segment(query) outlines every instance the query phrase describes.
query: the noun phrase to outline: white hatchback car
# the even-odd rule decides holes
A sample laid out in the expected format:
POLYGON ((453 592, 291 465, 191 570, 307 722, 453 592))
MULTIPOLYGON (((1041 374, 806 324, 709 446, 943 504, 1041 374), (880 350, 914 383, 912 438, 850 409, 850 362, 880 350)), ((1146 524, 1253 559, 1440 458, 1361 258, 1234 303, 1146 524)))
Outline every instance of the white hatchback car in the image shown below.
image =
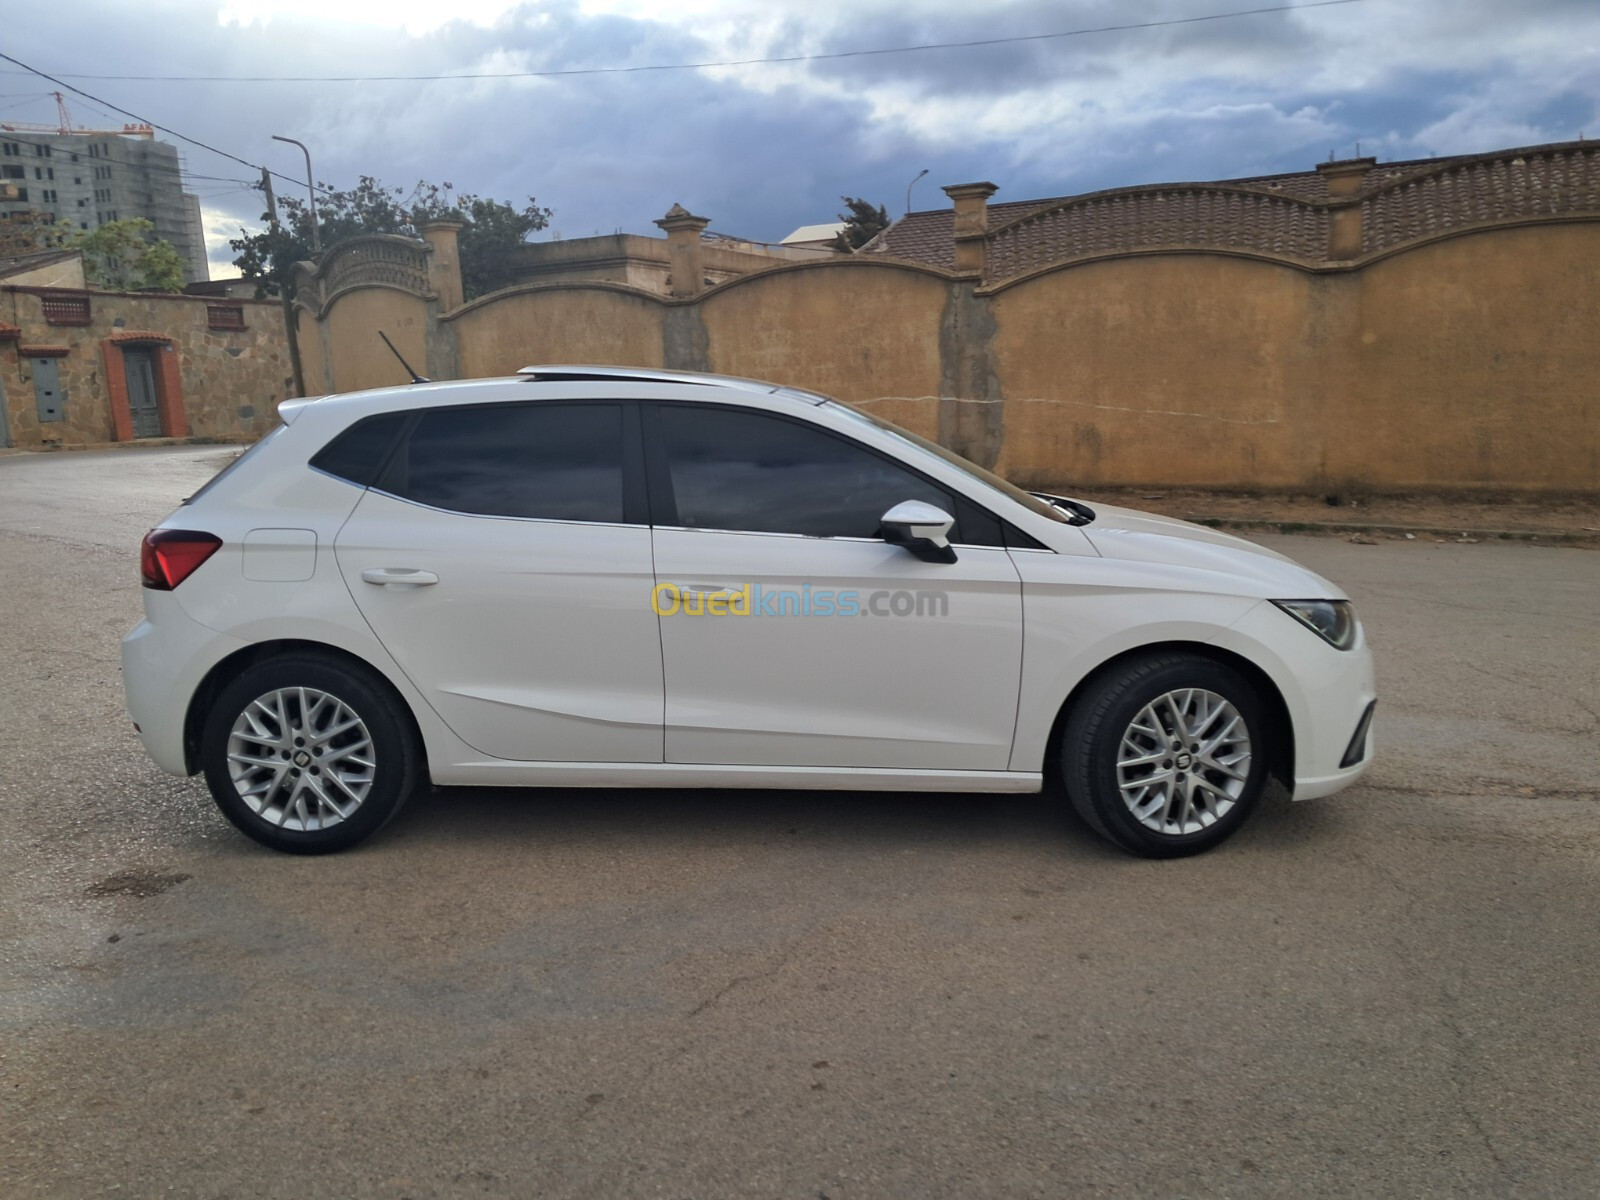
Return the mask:
POLYGON ((1054 775, 1090 826, 1131 852, 1163 858, 1206 850, 1239 828, 1273 775, 1301 798, 1327 796, 1357 779, 1370 760, 1375 681, 1361 626, 1338 588, 1280 555, 1206 527, 1024 491, 930 442, 820 395, 749 380, 618 368, 531 367, 510 378, 432 383, 283 403, 280 425, 149 534, 141 552, 146 617, 122 644, 128 709, 155 763, 176 775, 203 772, 222 813, 248 836, 277 849, 311 854, 347 848, 380 828, 417 789, 433 784, 1037 791, 1054 775))

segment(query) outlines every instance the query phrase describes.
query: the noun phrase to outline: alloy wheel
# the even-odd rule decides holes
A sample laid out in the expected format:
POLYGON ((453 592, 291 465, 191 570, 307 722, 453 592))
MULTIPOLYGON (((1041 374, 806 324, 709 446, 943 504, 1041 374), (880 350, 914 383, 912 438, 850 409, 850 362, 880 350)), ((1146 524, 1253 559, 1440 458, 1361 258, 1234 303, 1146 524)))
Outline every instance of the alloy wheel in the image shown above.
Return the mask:
POLYGON ((1117 756, 1117 782, 1123 803, 1134 818, 1151 831, 1168 835, 1194 834, 1212 826, 1233 808, 1243 794, 1250 775, 1252 748, 1248 726, 1238 709, 1220 694, 1202 689, 1181 689, 1165 693, 1142 707, 1122 735, 1117 756))
POLYGON ((234 722, 227 744, 227 769, 240 798, 260 818, 283 829, 304 832, 327 829, 348 820, 371 793, 376 765, 371 735, 364 721, 348 704, 327 692, 305 687, 286 687, 267 692, 248 703, 234 722))

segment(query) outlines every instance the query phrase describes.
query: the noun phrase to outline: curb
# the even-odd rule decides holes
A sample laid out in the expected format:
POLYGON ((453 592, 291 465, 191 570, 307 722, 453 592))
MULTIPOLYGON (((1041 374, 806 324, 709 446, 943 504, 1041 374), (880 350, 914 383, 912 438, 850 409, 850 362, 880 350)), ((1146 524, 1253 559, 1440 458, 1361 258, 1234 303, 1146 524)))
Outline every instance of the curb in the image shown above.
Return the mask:
POLYGON ((0 448, 0 456, 90 451, 125 450, 187 446, 207 446, 226 447, 244 444, 233 440, 204 437, 185 437, 181 438, 156 438, 94 443, 61 443, 31 447, 0 448))

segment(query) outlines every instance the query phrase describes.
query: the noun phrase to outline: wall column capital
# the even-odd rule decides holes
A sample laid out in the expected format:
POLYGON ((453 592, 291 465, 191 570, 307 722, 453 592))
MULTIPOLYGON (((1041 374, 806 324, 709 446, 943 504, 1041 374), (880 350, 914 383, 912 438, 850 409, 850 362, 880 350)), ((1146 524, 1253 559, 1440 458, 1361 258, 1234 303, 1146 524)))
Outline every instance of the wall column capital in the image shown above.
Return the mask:
POLYGON ((466 221, 453 218, 437 218, 419 224, 418 231, 429 246, 428 273, 429 285, 438 297, 441 311, 449 312, 461 306, 464 301, 464 290, 459 259, 459 233, 468 226, 466 221))
POLYGON ((704 272, 701 236, 710 223, 710 219, 692 214, 680 204, 675 203, 665 216, 653 222, 667 234, 670 271, 670 295, 675 298, 694 298, 704 290, 704 272))
POLYGON ((1327 256, 1329 260, 1342 261, 1360 256, 1363 240, 1363 216, 1360 203, 1355 199, 1376 161, 1375 156, 1317 164, 1317 171, 1323 176, 1330 198, 1336 202, 1330 216, 1327 256))
POLYGON ((955 266, 959 272, 982 274, 986 264, 987 201, 999 189, 993 182, 981 181, 946 186, 942 189, 953 201, 954 213, 955 266))

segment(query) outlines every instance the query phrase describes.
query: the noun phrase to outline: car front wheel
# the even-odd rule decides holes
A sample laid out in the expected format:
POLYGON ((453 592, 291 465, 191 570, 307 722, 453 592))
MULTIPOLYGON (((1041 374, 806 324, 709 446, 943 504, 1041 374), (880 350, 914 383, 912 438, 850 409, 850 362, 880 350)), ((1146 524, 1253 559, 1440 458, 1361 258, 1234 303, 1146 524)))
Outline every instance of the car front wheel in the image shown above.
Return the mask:
POLYGON ((1125 849, 1145 857, 1176 857, 1208 850, 1238 830, 1258 800, 1267 780, 1267 725, 1263 703, 1255 687, 1241 673, 1213 660, 1186 654, 1162 654, 1126 663, 1091 683, 1064 725, 1060 755, 1065 788, 1076 810, 1092 828, 1125 849))
POLYGON ((270 660, 247 669, 218 694, 202 730, 201 761, 209 789, 222 812, 241 832, 266 846, 291 853, 316 854, 346 849, 372 834, 398 812, 423 777, 415 737, 392 697, 364 671, 321 657, 292 656, 270 660))

